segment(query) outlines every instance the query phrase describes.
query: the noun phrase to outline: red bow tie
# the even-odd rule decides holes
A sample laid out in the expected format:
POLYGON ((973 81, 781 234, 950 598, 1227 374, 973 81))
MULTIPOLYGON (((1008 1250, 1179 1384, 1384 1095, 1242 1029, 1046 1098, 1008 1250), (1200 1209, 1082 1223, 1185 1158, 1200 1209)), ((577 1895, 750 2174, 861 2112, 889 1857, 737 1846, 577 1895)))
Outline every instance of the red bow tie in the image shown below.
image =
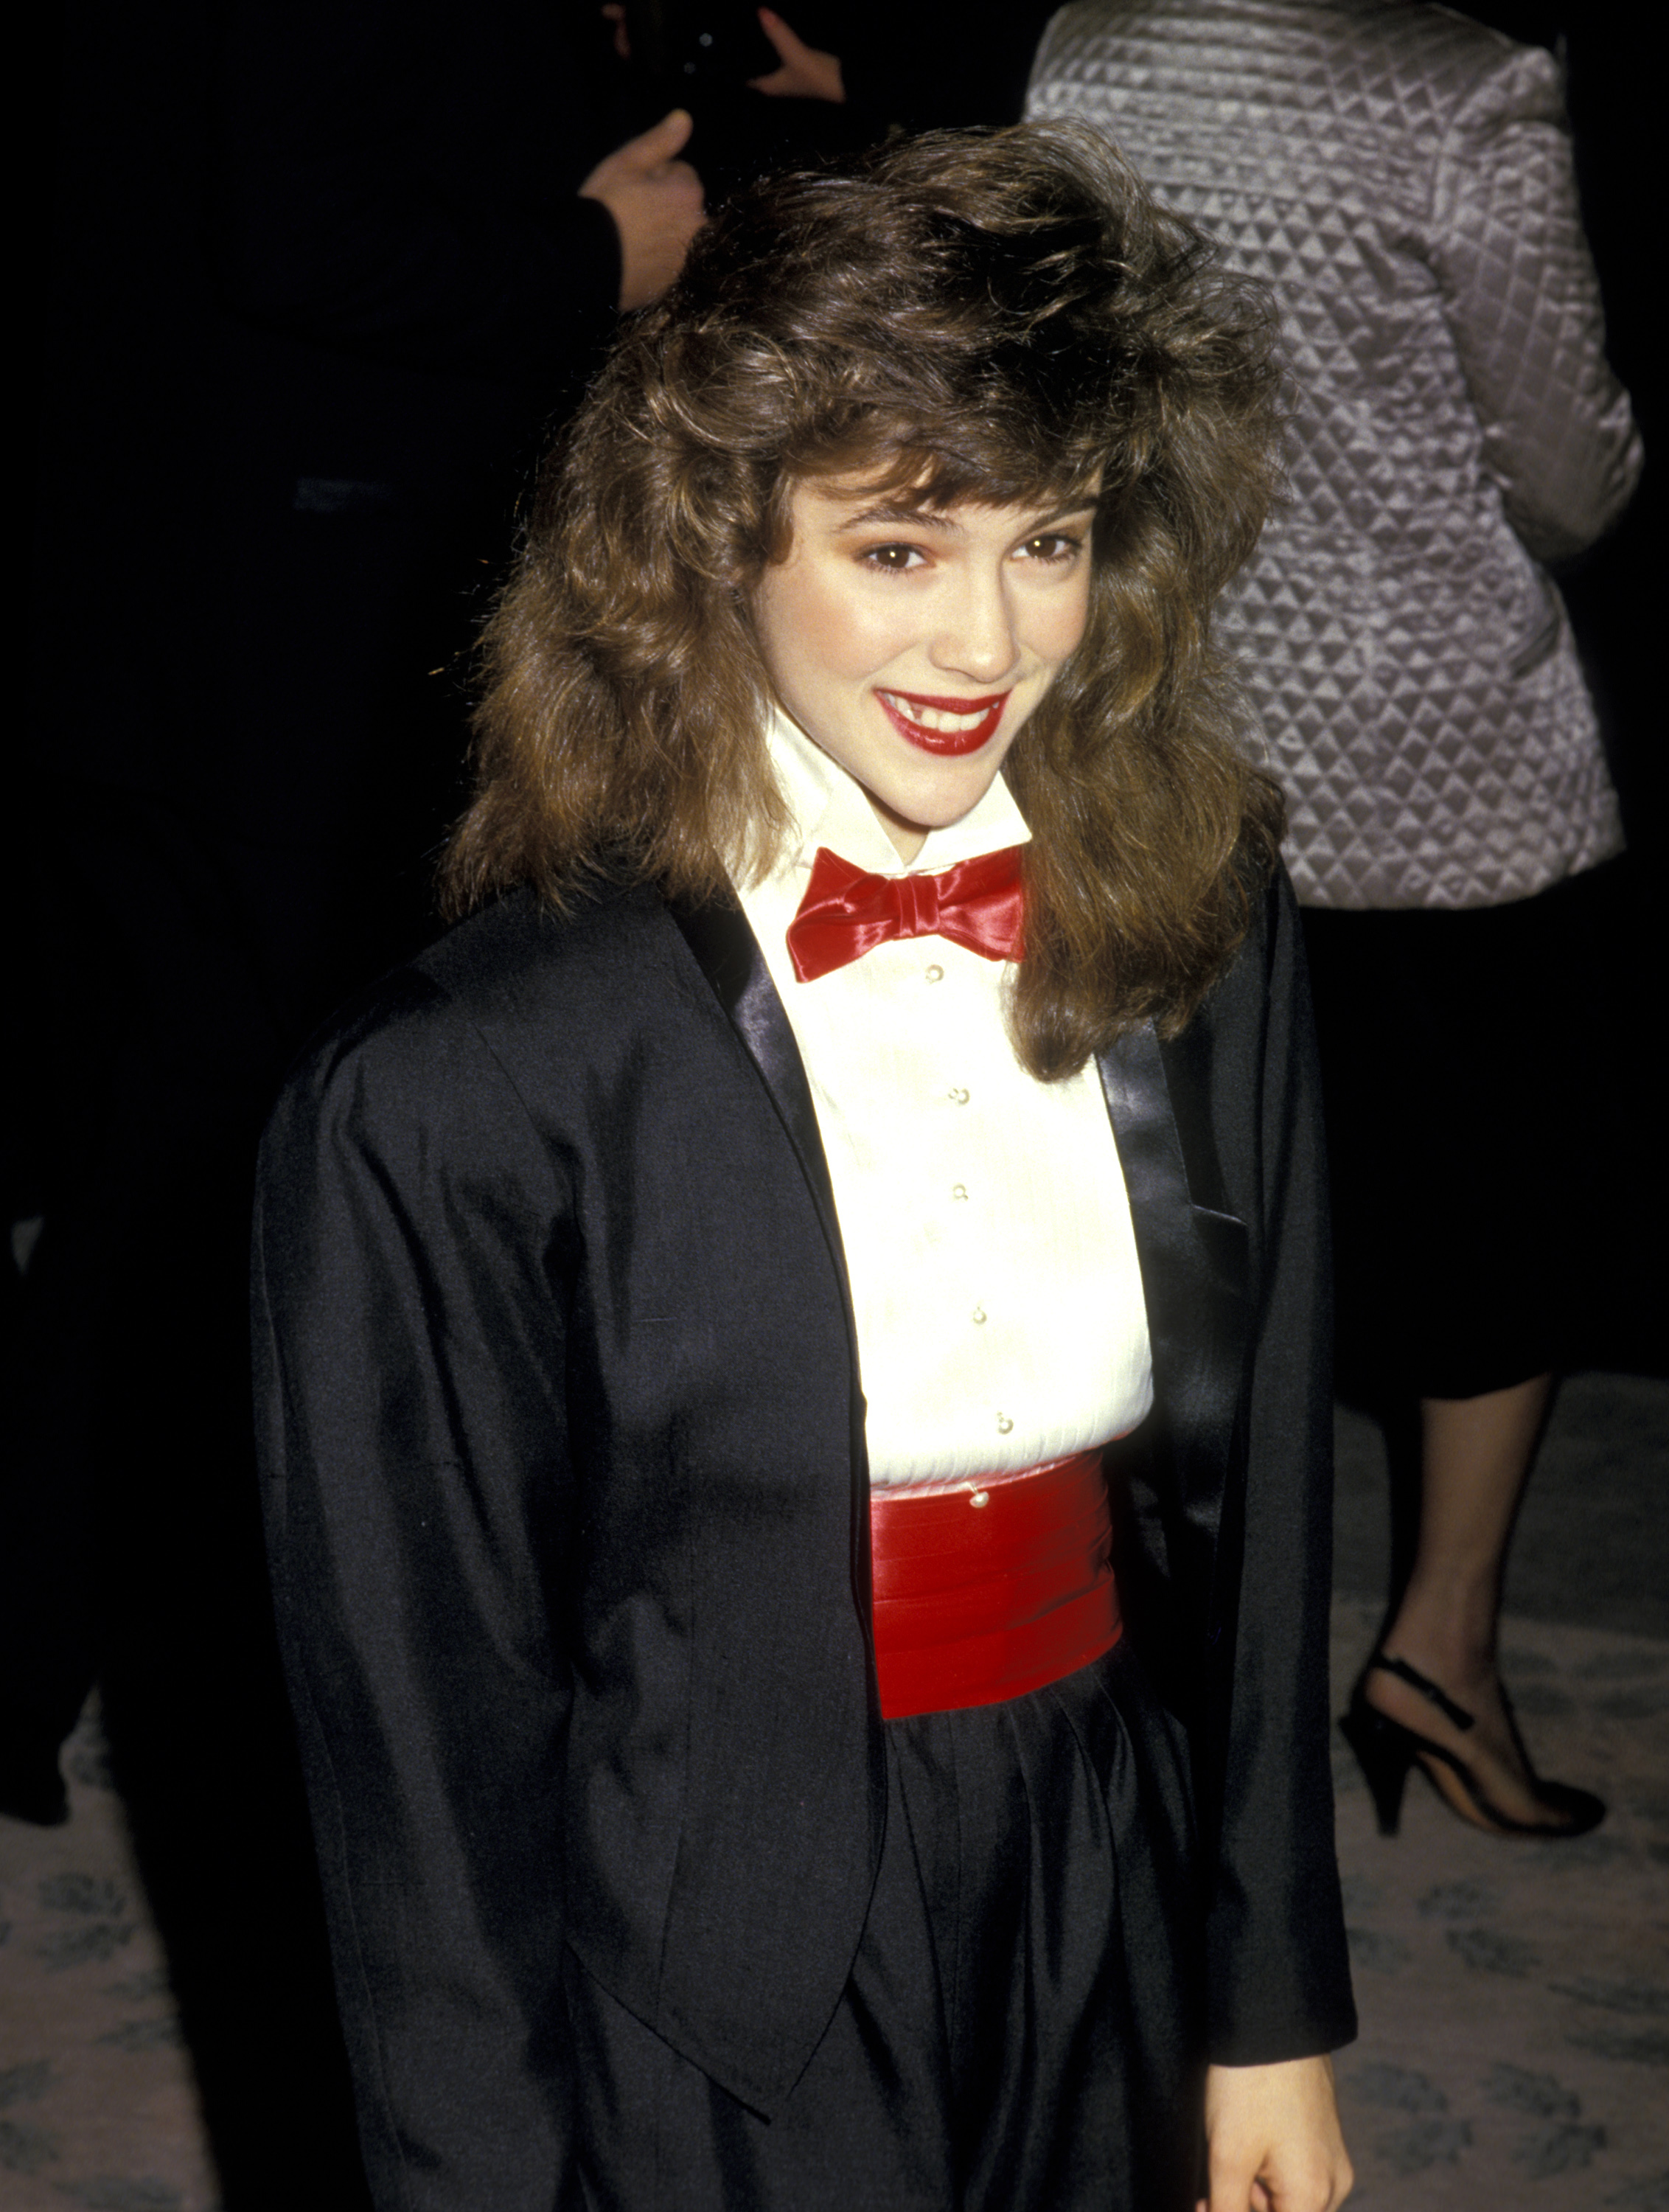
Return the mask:
POLYGON ((814 980, 857 959, 879 943, 936 933, 995 961, 1022 957, 1023 908, 1019 847, 1012 847, 958 863, 940 873, 883 878, 861 871, 825 848, 818 848, 805 894, 786 934, 787 945, 798 979, 814 980))

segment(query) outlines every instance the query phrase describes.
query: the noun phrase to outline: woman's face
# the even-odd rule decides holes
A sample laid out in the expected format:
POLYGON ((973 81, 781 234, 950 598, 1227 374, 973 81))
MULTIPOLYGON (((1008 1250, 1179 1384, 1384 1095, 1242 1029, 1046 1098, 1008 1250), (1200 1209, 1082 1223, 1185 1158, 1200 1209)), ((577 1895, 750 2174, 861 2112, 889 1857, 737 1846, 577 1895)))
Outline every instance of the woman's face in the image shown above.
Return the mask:
POLYGON ((801 728, 860 783, 901 858, 913 860, 929 830, 957 822, 985 795, 1017 736, 1081 639, 1088 618, 1094 508, 957 504, 925 511, 854 486, 803 481, 792 496, 792 544, 786 561, 767 568, 752 605, 765 662, 780 702, 801 728))

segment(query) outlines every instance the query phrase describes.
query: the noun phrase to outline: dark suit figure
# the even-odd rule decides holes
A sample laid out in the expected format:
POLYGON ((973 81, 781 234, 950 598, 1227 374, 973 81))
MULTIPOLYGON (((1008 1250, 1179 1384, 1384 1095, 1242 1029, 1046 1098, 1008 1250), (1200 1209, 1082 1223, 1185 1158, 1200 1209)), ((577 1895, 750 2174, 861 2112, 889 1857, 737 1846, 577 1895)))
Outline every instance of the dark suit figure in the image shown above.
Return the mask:
POLYGON ((52 1818, 58 1753, 96 1670, 152 1899, 164 1929, 230 2206, 340 2201, 356 2187, 300 1798, 271 1644, 250 1462, 245 1280, 254 1145, 288 1058, 343 994, 430 934, 429 856, 457 803, 463 742, 459 668, 481 587, 506 550, 525 457, 572 400, 613 324, 622 260, 610 210, 576 188, 607 151, 589 39, 555 8, 355 4, 65 9, 46 338, 28 902, 45 1001, 27 1078, 43 1092, 33 1194, 46 1218, 12 1352, 0 1561, 0 1745, 9 1807, 52 1818))

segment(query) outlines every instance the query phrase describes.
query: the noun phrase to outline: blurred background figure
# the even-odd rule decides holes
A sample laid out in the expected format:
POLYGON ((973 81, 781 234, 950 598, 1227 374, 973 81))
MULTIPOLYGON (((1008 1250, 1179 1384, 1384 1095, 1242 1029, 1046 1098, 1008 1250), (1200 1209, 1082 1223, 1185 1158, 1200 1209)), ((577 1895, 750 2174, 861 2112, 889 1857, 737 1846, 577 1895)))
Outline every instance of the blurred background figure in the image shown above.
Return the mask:
POLYGON ((903 9, 872 0, 788 0, 784 14, 741 0, 604 0, 616 52, 631 64, 622 122, 635 127, 675 102, 690 108, 697 123, 693 150, 712 201, 743 179, 762 172, 931 128, 1013 123, 1020 117, 1030 64, 1053 0, 1016 0, 983 15, 972 38, 966 9, 933 0, 903 9))
POLYGON ((643 304, 674 275, 703 209, 679 113, 622 145, 604 130, 617 66, 595 12, 419 0, 120 8, 83 0, 62 9, 48 94, 56 125, 40 287, 43 353, 32 738, 11 793, 25 830, 11 856, 25 970, 36 980, 8 1199, 42 1220, 8 1335, 0 1522, 0 1806, 27 1820, 64 1817, 58 1753, 98 1671, 115 1762, 200 2078, 228 2208, 351 2203, 357 2169, 289 1730, 273 1658, 249 1434, 246 1282, 254 1141, 289 1056, 339 999, 432 932, 428 857, 456 808, 464 733, 458 663, 546 421, 572 404, 621 308, 643 304))
MULTIPOLYGON (((1639 487, 1620 523, 1589 553, 1562 567, 1559 582, 1597 708, 1628 834, 1632 912, 1642 941, 1660 958, 1669 916, 1669 750, 1662 743, 1661 679, 1655 647, 1661 606, 1665 516, 1662 465, 1665 386, 1657 287, 1644 281, 1652 249, 1645 233, 1660 192, 1658 154, 1660 100, 1653 72, 1640 68, 1638 44, 1627 9, 1607 3, 1574 8, 1569 0, 1478 0, 1468 11, 1518 41, 1543 46, 1556 56, 1564 78, 1582 217, 1605 304, 1605 352, 1630 396, 1648 456, 1639 487)), ((1608 1304, 1603 1316, 1604 1341, 1657 1374, 1669 1356, 1669 1310, 1641 1267, 1626 1310, 1608 1304)), ((1642 1099, 1637 1134, 1643 1142, 1656 1139, 1642 1099)))
POLYGON ((1506 1547, 1558 1366, 1601 1356, 1595 1285, 1630 1268, 1627 964, 1634 939, 1617 798, 1567 614, 1548 568, 1581 556, 1621 515, 1642 467, 1628 398, 1606 363, 1597 282, 1580 223, 1559 71, 1551 55, 1414 0, 1139 0, 1063 9, 1039 53, 1029 112, 1083 117, 1106 132, 1168 201, 1223 241, 1227 260, 1275 283, 1292 367, 1290 506, 1274 521, 1224 623, 1291 808, 1287 854, 1305 911, 1330 1118, 1342 1380, 1413 1443, 1419 1489, 1382 1640, 1356 1690, 1347 1725, 1388 1828, 1417 1761, 1460 1817, 1501 1833, 1581 1834, 1604 1810, 1587 1792, 1539 1778, 1515 1730, 1495 1665, 1506 1547))

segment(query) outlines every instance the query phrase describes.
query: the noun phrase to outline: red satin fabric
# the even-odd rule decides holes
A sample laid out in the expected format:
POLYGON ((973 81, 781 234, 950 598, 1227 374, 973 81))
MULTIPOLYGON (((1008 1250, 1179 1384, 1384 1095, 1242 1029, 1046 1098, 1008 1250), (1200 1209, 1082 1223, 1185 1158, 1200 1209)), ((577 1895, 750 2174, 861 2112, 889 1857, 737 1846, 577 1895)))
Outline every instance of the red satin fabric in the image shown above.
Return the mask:
POLYGON ((871 1508, 874 1639, 883 1715, 889 1719, 998 1703, 1056 1681, 1102 1655, 1118 1641, 1121 1624, 1112 1567, 1110 1514, 1100 1449, 1014 1474, 972 1480, 951 1491, 873 1490, 871 1508))
POLYGON ((995 961, 1022 957, 1023 908, 1019 847, 1012 847, 956 864, 939 873, 885 878, 865 872, 825 848, 817 849, 806 892, 786 937, 796 975, 802 981, 812 980, 858 959, 880 942, 937 933, 995 961))

